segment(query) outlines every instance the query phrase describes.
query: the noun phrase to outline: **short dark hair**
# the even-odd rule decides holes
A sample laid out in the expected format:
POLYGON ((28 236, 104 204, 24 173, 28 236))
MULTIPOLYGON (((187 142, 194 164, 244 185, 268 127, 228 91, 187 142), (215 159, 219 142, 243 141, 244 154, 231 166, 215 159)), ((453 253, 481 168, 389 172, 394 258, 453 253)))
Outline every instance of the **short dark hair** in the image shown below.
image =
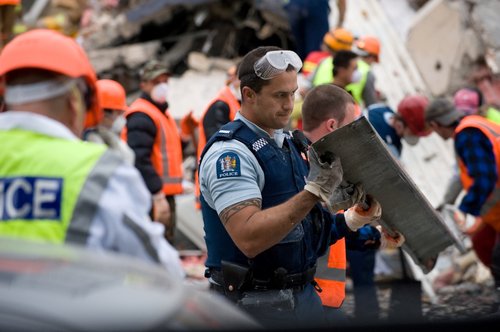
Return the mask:
POLYGON ((348 69, 351 61, 356 58, 358 57, 358 55, 351 51, 346 50, 342 51, 339 51, 333 58, 333 73, 334 77, 338 72, 338 69, 341 68, 348 69))
POLYGON ((324 121, 330 118, 333 118, 340 122, 344 120, 348 104, 353 104, 355 103, 352 96, 348 92, 341 88, 332 84, 326 84, 324 85, 320 85, 309 91, 304 100, 302 107, 302 118, 304 131, 310 131, 316 128, 324 121))
MULTIPOLYGON (((281 50, 280 48, 273 46, 263 46, 252 50, 243 57, 239 66, 238 71, 238 77, 240 80, 240 89, 243 89, 243 87, 247 86, 257 93, 259 93, 263 86, 270 84, 270 80, 264 80, 257 76, 254 69, 254 64, 268 52, 273 51, 281 50)), ((292 66, 288 66, 287 71, 294 69, 292 66)))

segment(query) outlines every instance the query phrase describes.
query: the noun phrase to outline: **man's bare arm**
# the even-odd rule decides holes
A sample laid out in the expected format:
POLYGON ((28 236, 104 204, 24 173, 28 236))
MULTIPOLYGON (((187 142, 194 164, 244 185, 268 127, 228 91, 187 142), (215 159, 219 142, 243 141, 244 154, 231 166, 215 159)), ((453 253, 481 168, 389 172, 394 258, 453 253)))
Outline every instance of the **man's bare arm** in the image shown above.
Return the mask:
POLYGON ((306 191, 302 191, 284 203, 268 209, 261 210, 261 199, 252 199, 237 203, 223 210, 220 214, 220 218, 227 231, 236 245, 247 257, 252 258, 281 241, 299 222, 303 220, 319 199, 314 195, 306 191))

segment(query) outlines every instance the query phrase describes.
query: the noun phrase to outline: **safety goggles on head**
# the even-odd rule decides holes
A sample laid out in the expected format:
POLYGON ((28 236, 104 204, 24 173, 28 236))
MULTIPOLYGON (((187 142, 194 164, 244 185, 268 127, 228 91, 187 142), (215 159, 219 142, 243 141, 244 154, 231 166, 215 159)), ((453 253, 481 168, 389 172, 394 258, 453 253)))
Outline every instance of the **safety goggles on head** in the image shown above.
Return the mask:
POLYGON ((286 71, 289 65, 293 67, 297 72, 302 68, 302 62, 299 56, 295 52, 287 50, 279 50, 277 51, 269 51, 254 64, 254 70, 256 75, 260 78, 264 80, 269 80, 286 71))

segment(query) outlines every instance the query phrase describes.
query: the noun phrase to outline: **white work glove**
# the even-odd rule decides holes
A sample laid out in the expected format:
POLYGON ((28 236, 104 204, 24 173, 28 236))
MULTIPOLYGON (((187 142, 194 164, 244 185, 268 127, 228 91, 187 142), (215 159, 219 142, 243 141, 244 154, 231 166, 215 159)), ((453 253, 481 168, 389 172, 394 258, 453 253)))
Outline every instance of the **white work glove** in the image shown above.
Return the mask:
POLYGON ((367 224, 379 221, 381 217, 382 211, 380 204, 374 198, 368 195, 366 197, 368 208, 364 207, 365 203, 358 203, 346 211, 344 214, 347 226, 353 231, 357 231, 357 230, 367 224))
POLYGON ((393 236, 387 233, 387 231, 379 225, 377 225, 376 228, 381 234, 381 238, 380 239, 381 243, 380 245, 380 249, 395 249, 401 247, 405 241, 405 237, 400 232, 396 231, 394 231, 395 235, 393 236))
POLYGON ((363 188, 360 183, 355 185, 343 180, 340 185, 336 188, 330 197, 329 201, 326 203, 330 211, 334 211, 345 210, 351 207, 357 203, 363 201, 365 197, 365 193, 363 188))
POLYGON ((308 152, 309 157, 310 169, 304 189, 321 199, 325 203, 329 202, 333 192, 338 186, 342 180, 343 172, 340 159, 332 154, 329 161, 320 161, 316 151, 311 147, 308 152))
POLYGON ((454 220, 458 227, 463 233, 471 235, 477 230, 482 223, 482 218, 471 214, 465 213, 460 210, 456 208, 453 215, 454 220))

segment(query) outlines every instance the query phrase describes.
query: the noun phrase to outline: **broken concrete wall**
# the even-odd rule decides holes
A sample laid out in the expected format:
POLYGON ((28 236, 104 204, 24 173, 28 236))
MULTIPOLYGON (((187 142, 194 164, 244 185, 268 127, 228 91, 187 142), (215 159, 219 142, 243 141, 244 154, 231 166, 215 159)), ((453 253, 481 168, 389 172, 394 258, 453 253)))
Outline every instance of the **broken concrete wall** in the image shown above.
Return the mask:
POLYGON ((485 42, 482 34, 478 30, 472 19, 471 10, 476 6, 468 1, 434 0, 429 2, 419 10, 409 30, 407 40, 407 47, 428 86, 430 91, 434 96, 451 94, 459 88, 469 83, 468 77, 473 63, 486 52, 485 42))

